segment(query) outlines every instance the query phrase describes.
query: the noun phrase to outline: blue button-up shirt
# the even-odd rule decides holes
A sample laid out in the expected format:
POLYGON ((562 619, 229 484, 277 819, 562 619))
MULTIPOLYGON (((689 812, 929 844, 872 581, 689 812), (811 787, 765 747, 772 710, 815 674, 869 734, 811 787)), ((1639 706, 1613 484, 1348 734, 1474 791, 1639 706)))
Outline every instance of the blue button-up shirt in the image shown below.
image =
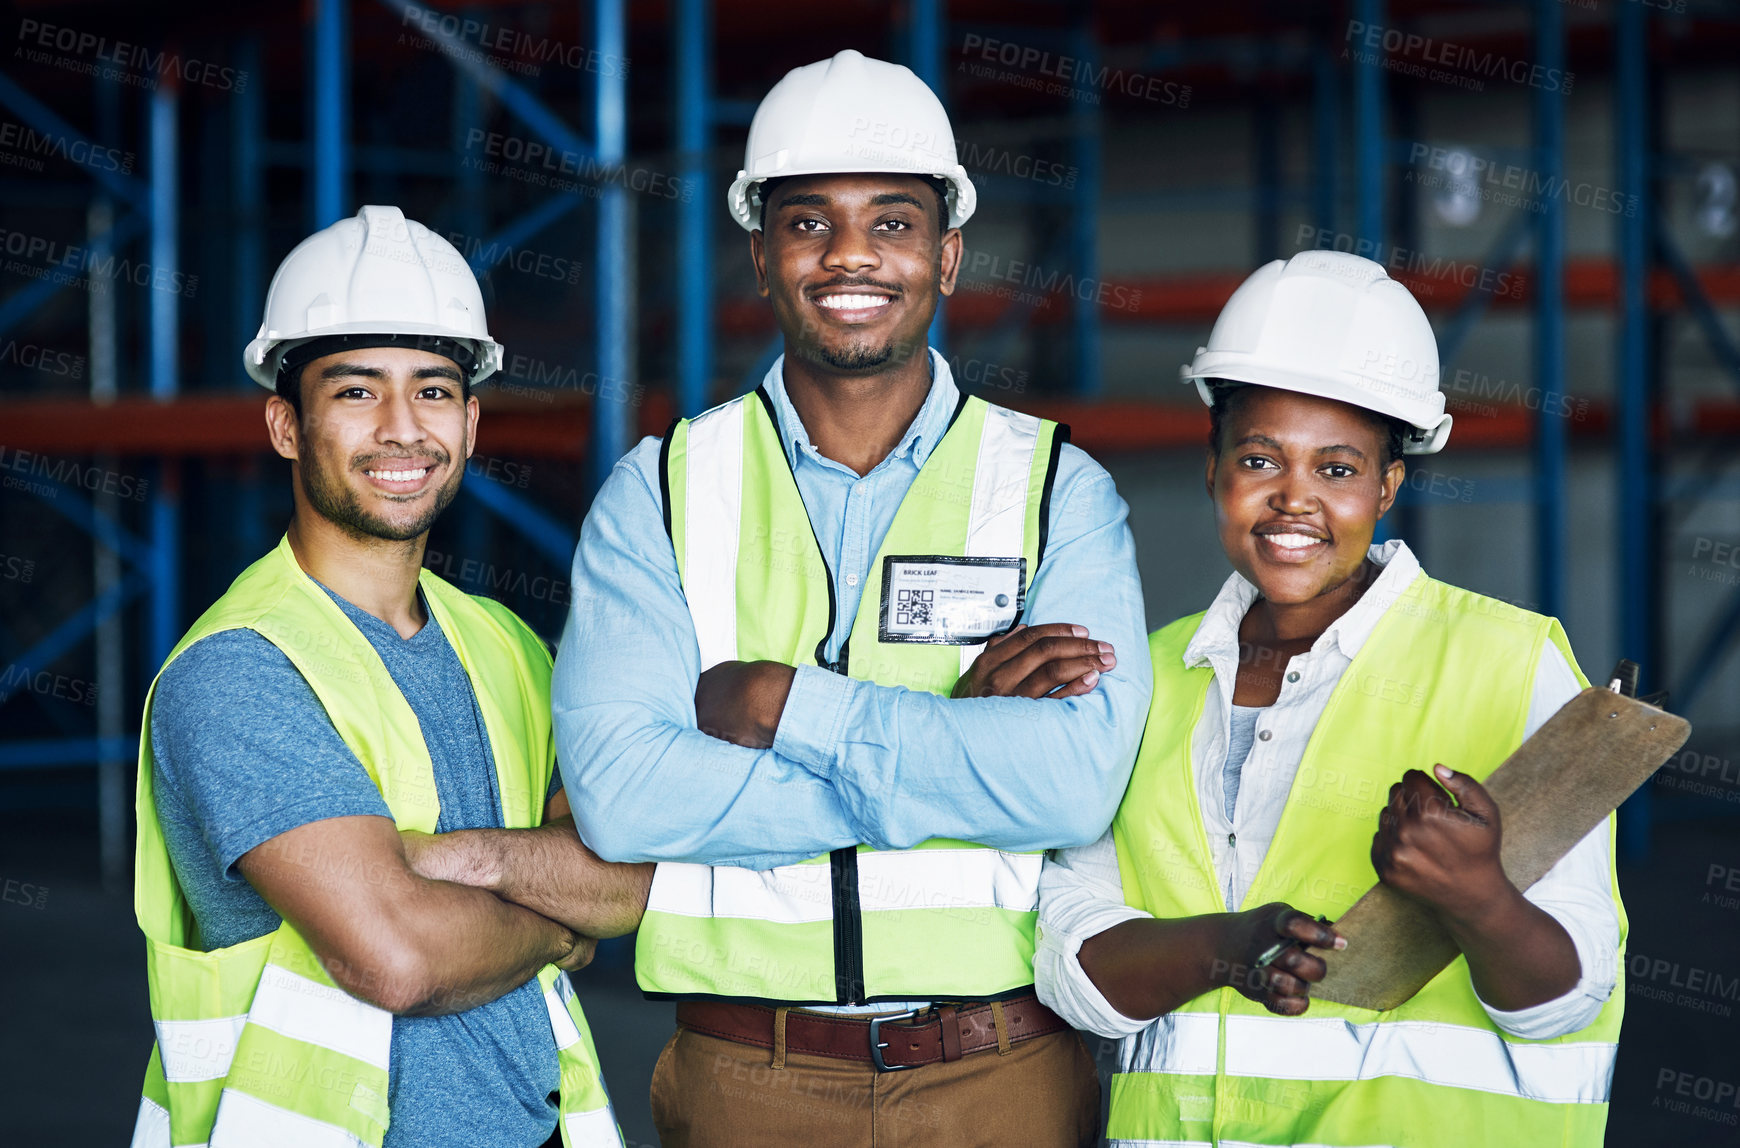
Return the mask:
MULTIPOLYGON (((1109 475, 1078 448, 1063 447, 1053 491, 1046 553, 1028 591, 1027 622, 1074 622, 1115 647, 1118 663, 1085 695, 1069 699, 951 698, 849 678, 812 666, 799 667, 771 749, 755 751, 699 732, 693 699, 700 669, 698 644, 662 513, 658 439, 646 438, 617 463, 586 519, 573 565, 571 609, 555 666, 553 708, 563 777, 582 837, 604 858, 615 861, 682 861, 769 869, 862 842, 877 848, 906 848, 933 837, 958 838, 1013 851, 1087 844, 1106 830, 1125 788, 1147 713, 1151 684, 1143 602, 1126 508, 1109 475)), ((826 655, 837 660, 880 545, 911 483, 947 428, 959 395, 945 359, 933 353, 933 388, 899 444, 865 476, 818 453, 784 390, 781 358, 765 377, 796 481, 832 576, 840 620, 826 655)))

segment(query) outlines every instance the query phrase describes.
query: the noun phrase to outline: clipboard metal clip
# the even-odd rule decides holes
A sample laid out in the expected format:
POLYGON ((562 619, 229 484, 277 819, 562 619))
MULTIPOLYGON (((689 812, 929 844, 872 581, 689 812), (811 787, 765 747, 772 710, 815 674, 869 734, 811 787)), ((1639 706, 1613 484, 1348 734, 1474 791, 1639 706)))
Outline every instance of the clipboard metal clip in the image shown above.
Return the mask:
POLYGON ((1663 690, 1639 697, 1637 693, 1640 675, 1640 666, 1630 659, 1621 659, 1616 665, 1611 675, 1607 688, 1616 694, 1635 699, 1654 708, 1665 710, 1668 697, 1667 691, 1663 690))

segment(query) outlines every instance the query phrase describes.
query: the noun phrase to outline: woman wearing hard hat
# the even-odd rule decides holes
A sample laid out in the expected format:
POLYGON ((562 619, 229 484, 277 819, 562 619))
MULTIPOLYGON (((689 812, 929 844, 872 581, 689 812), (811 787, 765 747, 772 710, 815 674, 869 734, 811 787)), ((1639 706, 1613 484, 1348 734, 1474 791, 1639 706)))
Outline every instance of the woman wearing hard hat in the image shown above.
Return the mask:
POLYGON ((1235 570, 1210 606, 1151 635, 1155 692, 1133 778, 1111 830, 1091 847, 1062 851, 1045 869, 1036 970, 1040 998, 1078 1027, 1123 1039, 1107 1131, 1114 1143, 1389 1144, 1600 1144, 1623 1001, 1615 986, 1626 925, 1610 858, 1610 826, 1599 826, 1524 894, 1502 872, 1498 810, 1479 781, 1586 684, 1558 622, 1428 578, 1403 541, 1370 544, 1404 477, 1403 455, 1437 452, 1448 437, 1434 335, 1416 300, 1377 263, 1345 253, 1313 250, 1260 268, 1235 293, 1185 375, 1213 410, 1206 479, 1224 552, 1235 570), (1432 909, 1463 955, 1399 1008, 1378 1012, 1308 998, 1326 965, 1309 951, 1347 945, 1329 925, 1378 880, 1432 909))

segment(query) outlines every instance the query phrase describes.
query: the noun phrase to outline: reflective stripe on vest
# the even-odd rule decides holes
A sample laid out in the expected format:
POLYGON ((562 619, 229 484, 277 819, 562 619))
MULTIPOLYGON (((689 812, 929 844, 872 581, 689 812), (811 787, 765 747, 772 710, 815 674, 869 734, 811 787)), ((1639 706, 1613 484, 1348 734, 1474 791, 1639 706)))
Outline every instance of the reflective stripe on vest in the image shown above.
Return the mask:
MULTIPOLYGON (((894 911, 916 908, 972 910, 996 908, 1028 913, 1037 909, 1037 884, 1043 861, 1041 854, 1016 854, 975 846, 966 848, 937 848, 909 851, 870 851, 859 856, 859 898, 861 911, 894 911)), ((673 866, 649 899, 649 909, 690 917, 727 917, 794 925, 832 919, 830 867, 817 860, 761 871, 697 865, 673 866)))
MULTIPOLYGON (((1026 591, 1042 561, 1046 505, 1065 431, 1056 424, 965 398, 900 505, 865 581, 864 592, 837 662, 826 664, 829 641, 841 626, 829 567, 818 546, 764 389, 674 426, 664 445, 665 510, 704 669, 735 658, 820 666, 866 680, 946 694, 984 646, 880 641, 883 571, 890 555, 1023 559, 1026 591)), ((786 1003, 839 1003, 875 999, 972 999, 1006 994, 1029 986, 1041 853, 1015 854, 961 841, 931 840, 909 850, 851 849, 766 871, 676 863, 658 865, 637 943, 637 975, 643 990, 658 995, 738 997, 786 1003)))
MULTIPOLYGON (((392 1015, 342 991, 288 922, 267 935, 220 950, 199 951, 192 916, 170 864, 153 798, 148 694, 139 762, 135 908, 147 939, 148 978, 156 1036, 134 1135, 135 1148, 206 1145, 216 1148, 267 1145, 380 1145, 390 1118, 387 1101, 392 1015)), ((380 790, 400 827, 434 833, 440 812, 429 755, 414 713, 368 641, 327 595, 301 571, 286 541, 243 573, 172 651, 168 662, 205 636, 232 629, 252 629, 281 649, 313 689, 334 726, 380 790)), ((550 659, 540 640, 503 606, 461 593, 425 569, 418 580, 425 600, 469 676, 494 758, 504 826, 522 829, 540 822, 555 759, 548 704, 550 659)), ((621 1145, 589 1031, 565 974, 550 965, 539 973, 558 1054, 561 1119, 571 1145, 621 1145)))
MULTIPOLYGON (((1497 1032, 1435 1022, 1394 1021, 1359 1024, 1344 1020, 1244 1015, 1227 1017, 1224 1072, 1227 1076, 1320 1081, 1353 1081, 1400 1075, 1438 1085, 1512 1095, 1557 1104, 1604 1102, 1616 1051, 1612 1042, 1506 1044, 1497 1032)), ((1214 1075, 1220 1051, 1220 1017, 1213 1013, 1176 1013, 1164 1039, 1130 1038, 1120 1058, 1120 1072, 1214 1075)))
MULTIPOLYGON (((1623 1004, 1622 981, 1591 1026, 1564 1037, 1536 1042, 1513 1038, 1496 1027, 1474 993, 1465 959, 1459 958, 1408 1002, 1383 1014, 1314 999, 1304 1018, 1276 1017, 1230 988, 1205 994, 1124 1041, 1107 1134, 1119 1144, 1408 1145, 1412 1148, 1461 1148, 1470 1143, 1596 1145, 1601 1142, 1623 1004)), ((1482 779, 1520 744, 1541 652, 1549 641, 1576 667, 1558 622, 1419 576, 1391 603, 1341 678, 1305 749, 1272 843, 1240 910, 1278 900, 1336 919, 1375 881, 1369 843, 1390 786, 1406 769, 1439 761, 1482 779)), ((1185 651, 1203 616, 1177 621, 1150 637, 1156 689, 1132 781, 1112 827, 1127 901, 1162 918, 1225 912, 1198 804, 1190 748, 1213 671, 1184 665, 1185 651)), ((1621 928, 1621 977, 1626 918, 1612 885, 1621 928)))

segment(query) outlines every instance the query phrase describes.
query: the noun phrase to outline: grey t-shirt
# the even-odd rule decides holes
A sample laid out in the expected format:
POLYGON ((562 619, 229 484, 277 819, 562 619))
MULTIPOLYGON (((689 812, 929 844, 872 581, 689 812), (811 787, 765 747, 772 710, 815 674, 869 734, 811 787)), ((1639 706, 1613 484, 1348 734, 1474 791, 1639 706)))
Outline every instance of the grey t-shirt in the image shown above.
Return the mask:
MULTIPOLYGON (((313 691, 285 655, 255 631, 237 630, 212 635, 191 646, 164 671, 155 696, 151 725, 156 803, 168 851, 208 950, 234 945, 275 930, 281 919, 235 870, 238 857, 273 837, 316 820, 353 815, 391 816, 385 801, 335 729, 313 691)), ((390 1123, 383 1148, 517 1148, 543 1145, 556 1127, 559 1072, 547 1009, 535 978, 495 1001, 451 1016, 394 1018, 390 1064, 390 1123)), ((494 762, 469 680, 434 616, 418 634, 403 640, 390 625, 330 595, 379 653, 416 716, 432 758, 440 810, 438 832, 503 825, 494 762)))

